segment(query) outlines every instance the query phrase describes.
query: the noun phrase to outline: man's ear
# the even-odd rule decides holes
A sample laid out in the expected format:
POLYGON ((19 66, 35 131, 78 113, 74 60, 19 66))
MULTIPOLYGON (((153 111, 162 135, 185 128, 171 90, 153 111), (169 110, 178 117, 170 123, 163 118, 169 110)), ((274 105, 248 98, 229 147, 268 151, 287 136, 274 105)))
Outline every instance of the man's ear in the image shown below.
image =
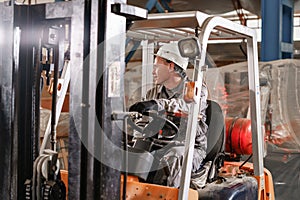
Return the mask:
POLYGON ((172 62, 170 62, 169 65, 169 70, 170 72, 175 70, 175 64, 172 62))

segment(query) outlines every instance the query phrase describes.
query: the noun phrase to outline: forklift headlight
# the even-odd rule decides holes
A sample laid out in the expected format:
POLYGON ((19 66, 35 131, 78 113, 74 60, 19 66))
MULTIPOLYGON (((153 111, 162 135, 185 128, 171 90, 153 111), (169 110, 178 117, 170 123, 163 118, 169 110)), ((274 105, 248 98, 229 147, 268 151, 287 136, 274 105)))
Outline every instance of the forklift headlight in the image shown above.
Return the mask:
POLYGON ((188 38, 182 39, 178 42, 178 44, 179 50, 182 57, 189 57, 187 58, 193 59, 200 55, 200 46, 197 38, 193 37, 188 38))

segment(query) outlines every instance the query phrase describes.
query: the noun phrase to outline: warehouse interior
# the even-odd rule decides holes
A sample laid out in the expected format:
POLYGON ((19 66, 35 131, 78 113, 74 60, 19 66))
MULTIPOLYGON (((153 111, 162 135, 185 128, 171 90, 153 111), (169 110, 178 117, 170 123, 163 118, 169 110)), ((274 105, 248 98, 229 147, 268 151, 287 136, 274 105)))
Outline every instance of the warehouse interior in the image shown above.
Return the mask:
MULTIPOLYGON (((125 0, 0 0, 0 143, 2 147, 0 169, 4 172, 0 182, 0 199, 169 199, 297 199, 300 194, 300 91, 300 0, 228 0, 218 1, 190 0, 143 0, 139 1, 125 0), (165 44, 180 41, 186 38, 195 38, 200 48, 198 57, 191 58, 186 71, 187 76, 196 83, 204 81, 209 91, 209 100, 217 103, 220 107, 223 119, 222 143, 220 151, 224 157, 210 160, 216 165, 209 166, 205 176, 215 169, 213 178, 205 178, 204 185, 195 187, 195 181, 188 170, 182 172, 181 186, 177 188, 148 183, 143 170, 150 170, 153 152, 140 152, 138 160, 129 160, 137 141, 148 128, 141 129, 139 124, 132 124, 132 119, 139 123, 139 114, 129 112, 131 105, 142 100, 148 89, 153 87, 153 61, 159 48, 165 44), (205 35, 214 19, 218 24, 211 29, 210 35, 205 35), (237 143, 231 139, 236 132, 237 143)), ((186 160, 182 161, 185 169, 190 169, 189 157, 187 153, 186 160)), ((197 119, 188 113, 188 124, 193 125, 197 119)), ((192 139, 185 140, 185 151, 192 152, 193 148, 187 146, 192 139)), ((191 110, 197 103, 197 93, 194 89, 195 97, 191 101, 191 110)), ((164 119, 167 129, 170 124, 169 119, 164 119)), ((217 123, 208 127, 218 128, 217 123)))

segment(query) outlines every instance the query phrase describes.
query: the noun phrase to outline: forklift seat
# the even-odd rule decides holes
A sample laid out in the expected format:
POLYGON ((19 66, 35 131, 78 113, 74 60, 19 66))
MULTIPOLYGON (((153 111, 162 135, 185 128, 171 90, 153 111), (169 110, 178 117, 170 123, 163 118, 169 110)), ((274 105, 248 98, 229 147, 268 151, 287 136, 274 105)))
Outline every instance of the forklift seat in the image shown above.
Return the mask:
POLYGON ((207 117, 206 122, 208 126, 207 137, 207 154, 205 160, 204 158, 204 163, 209 162, 207 161, 212 161, 212 165, 208 176, 208 182, 210 182, 214 181, 217 177, 217 173, 219 168, 223 166, 225 155, 224 151, 225 147, 225 122, 222 110, 219 104, 212 100, 207 100, 208 106, 206 110, 206 115, 207 117))

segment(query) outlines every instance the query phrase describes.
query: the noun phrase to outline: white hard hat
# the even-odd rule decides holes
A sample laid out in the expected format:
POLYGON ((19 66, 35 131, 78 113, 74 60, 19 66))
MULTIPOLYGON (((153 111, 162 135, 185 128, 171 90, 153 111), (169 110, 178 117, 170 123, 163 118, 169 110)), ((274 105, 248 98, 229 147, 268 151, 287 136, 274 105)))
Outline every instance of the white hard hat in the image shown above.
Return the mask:
POLYGON ((188 65, 188 58, 186 58, 182 57, 180 53, 178 48, 178 44, 176 43, 169 43, 160 47, 160 48, 156 54, 155 55, 163 58, 173 62, 183 69, 184 70, 186 70, 188 65))

